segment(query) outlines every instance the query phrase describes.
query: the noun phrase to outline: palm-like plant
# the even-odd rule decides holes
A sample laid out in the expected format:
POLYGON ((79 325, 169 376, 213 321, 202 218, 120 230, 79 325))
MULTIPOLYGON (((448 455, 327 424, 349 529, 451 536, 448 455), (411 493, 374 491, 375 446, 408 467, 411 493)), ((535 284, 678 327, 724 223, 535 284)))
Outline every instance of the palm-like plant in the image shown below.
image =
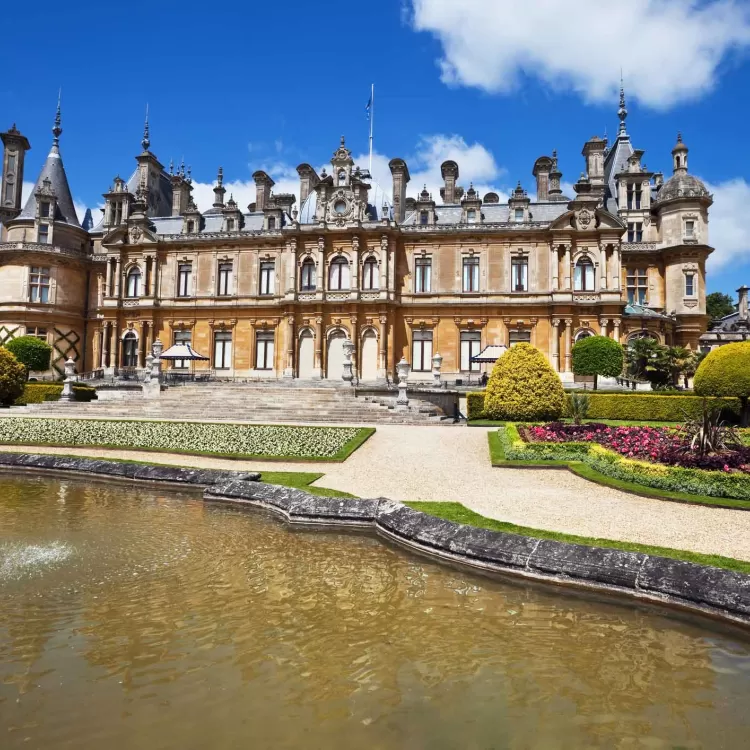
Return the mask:
POLYGON ((685 450, 695 451, 702 457, 724 451, 736 449, 742 445, 742 441, 734 428, 726 424, 721 418, 722 406, 709 407, 704 398, 702 412, 697 418, 686 417, 684 424, 680 429, 680 433, 685 442, 685 450))

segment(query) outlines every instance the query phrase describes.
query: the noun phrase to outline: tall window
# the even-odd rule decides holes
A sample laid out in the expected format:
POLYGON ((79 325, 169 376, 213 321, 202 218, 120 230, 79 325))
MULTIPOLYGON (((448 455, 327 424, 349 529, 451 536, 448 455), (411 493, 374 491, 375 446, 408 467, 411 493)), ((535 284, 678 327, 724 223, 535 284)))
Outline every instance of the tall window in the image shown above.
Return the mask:
POLYGON ((274 295, 275 265, 273 261, 264 261, 260 263, 260 295, 274 295))
POLYGON ((373 290, 379 288, 379 270, 377 260, 372 257, 367 259, 363 265, 363 279, 362 288, 366 290, 373 290))
POLYGON ((219 331, 215 333, 214 342, 214 369, 230 369, 232 361, 232 336, 231 332, 223 331, 219 331))
POLYGON ((226 224, 227 232, 235 231, 234 230, 235 219, 227 219, 226 224))
POLYGON ((431 370, 432 348, 432 343, 433 335, 432 331, 415 330, 413 334, 412 357, 412 370, 422 372, 431 370))
POLYGON ((463 258, 463 292, 479 292, 479 258, 475 256, 463 258))
POLYGON ((628 224, 628 242, 641 242, 643 237, 642 226, 642 222, 632 222, 628 224))
POLYGON ((8 181, 6 184, 5 193, 5 200, 6 204, 12 204, 13 200, 13 190, 14 186, 12 182, 8 181))
POLYGON ((695 278, 695 274, 691 273, 687 273, 685 276, 685 296, 691 297, 696 295, 696 291, 695 278))
POLYGON ((640 185, 635 185, 635 199, 634 203, 635 205, 635 209, 637 210, 641 209, 642 189, 640 185))
POLYGON ((584 256, 576 264, 574 271, 574 291, 595 291, 595 272, 593 264, 589 258, 584 256))
POLYGON ((417 258, 415 261, 415 293, 427 293, 431 292, 431 258, 417 258))
POLYGON ((41 267, 31 267, 30 272, 30 301, 34 303, 49 303, 50 278, 50 269, 41 267))
POLYGON ((40 217, 44 218, 48 218, 50 215, 50 203, 47 201, 42 201, 40 205, 40 217))
POLYGON ((521 257, 511 259, 511 289, 515 292, 524 292, 528 291, 528 259, 521 257))
POLYGON ((477 221, 477 213, 475 209, 470 209, 468 210, 467 211, 467 223, 476 223, 477 221))
POLYGON ((270 370, 274 369, 274 331, 258 331, 256 337, 256 359, 255 368, 259 370, 270 370))
POLYGON ((9 152, 7 159, 7 170, 9 174, 15 173, 16 165, 16 154, 13 152, 9 152))
POLYGON ((275 217, 269 217, 268 220, 267 227, 268 225, 268 230, 275 230, 276 226, 276 221, 275 217))
POLYGON ((626 279, 628 303, 630 304, 647 305, 647 296, 648 286, 646 269, 628 269, 626 279))
POLYGON ((140 296, 141 278, 141 272, 136 266, 127 273, 126 296, 130 298, 136 298, 140 296))
MULTIPOLYGON (((173 345, 187 345, 191 344, 192 338, 191 330, 178 330, 174 332, 173 345)), ((185 369, 189 367, 189 360, 174 360, 173 368, 178 369, 185 369)))
POLYGON ((481 365, 477 362, 472 362, 472 358, 479 353, 481 345, 481 334, 477 331, 462 331, 460 334, 460 345, 461 371, 466 372, 479 371, 481 365))
POLYGON ((221 262, 218 266, 218 285, 217 294, 220 296, 230 296, 233 292, 233 285, 232 281, 233 271, 233 264, 230 262, 221 262))
POLYGON ((695 222, 692 220, 685 220, 685 237, 689 239, 695 239, 695 222))
POLYGON ((187 222, 187 233, 194 233, 195 227, 195 223, 192 219, 187 222))
POLYGON ((49 226, 45 224, 40 224, 38 228, 38 243, 43 244, 49 244, 49 226))
POLYGON ((189 263, 180 263, 178 266, 178 284, 177 297, 188 297, 192 295, 192 265, 189 263))
POLYGON ((309 258, 303 262, 301 269, 301 276, 300 285, 301 291, 315 291, 317 283, 315 262, 309 258))
POLYGON ((420 214, 420 225, 424 226, 429 224, 428 223, 429 219, 429 215, 427 211, 421 211, 420 214))
POLYGON ((517 222, 523 222, 524 218, 524 212, 523 208, 516 208, 514 212, 514 221, 517 222))
POLYGON ((348 261, 342 257, 337 257, 331 262, 329 274, 329 290, 342 290, 350 288, 350 274, 348 261))

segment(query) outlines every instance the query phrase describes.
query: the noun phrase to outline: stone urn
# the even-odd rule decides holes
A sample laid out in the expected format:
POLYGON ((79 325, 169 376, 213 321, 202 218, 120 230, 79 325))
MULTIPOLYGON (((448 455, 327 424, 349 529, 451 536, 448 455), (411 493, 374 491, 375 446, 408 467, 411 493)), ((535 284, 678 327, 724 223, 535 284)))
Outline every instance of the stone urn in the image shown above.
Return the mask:
POLYGON ((344 355, 344 359, 342 379, 351 386, 354 385, 354 378, 352 357, 355 347, 354 342, 347 338, 342 345, 344 355))
POLYGON ((403 356, 396 366, 398 378, 398 395, 396 403, 398 407, 404 408, 408 406, 409 401, 407 393, 407 385, 410 372, 410 365, 403 356))
POLYGON ((441 369, 443 358, 438 352, 432 358, 432 371, 433 379, 435 387, 441 387, 441 369))
POLYGON ((68 402, 74 401, 73 384, 75 381, 75 362, 71 357, 64 363, 64 378, 63 389, 60 398, 61 401, 68 402))

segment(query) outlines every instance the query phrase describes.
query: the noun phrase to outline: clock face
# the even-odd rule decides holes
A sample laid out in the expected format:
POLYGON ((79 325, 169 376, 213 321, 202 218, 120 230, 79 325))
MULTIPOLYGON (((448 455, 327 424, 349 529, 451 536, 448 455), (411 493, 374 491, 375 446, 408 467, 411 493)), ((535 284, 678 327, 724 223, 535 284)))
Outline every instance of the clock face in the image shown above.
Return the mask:
POLYGON ((343 200, 337 200, 334 205, 334 211, 338 214, 344 214, 347 209, 347 203, 343 200))

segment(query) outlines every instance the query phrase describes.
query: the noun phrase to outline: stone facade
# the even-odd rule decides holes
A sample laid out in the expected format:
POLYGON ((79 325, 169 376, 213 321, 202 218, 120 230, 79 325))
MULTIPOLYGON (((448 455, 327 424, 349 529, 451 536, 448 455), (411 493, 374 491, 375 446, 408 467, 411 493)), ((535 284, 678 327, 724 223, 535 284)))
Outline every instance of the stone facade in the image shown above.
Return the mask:
POLYGON ((712 321, 709 330, 700 337, 700 350, 707 352, 726 344, 739 342, 750 341, 750 305, 748 299, 749 286, 743 285, 737 290, 738 296, 737 310, 721 319, 712 321))
POLYGON ((29 331, 45 337, 55 348, 55 368, 71 355, 83 370, 141 368, 157 336, 166 346, 187 341, 211 360, 195 366, 215 369, 217 376, 341 380, 344 340, 353 340, 355 373, 362 382, 393 380, 397 362, 404 356, 413 368, 410 380, 432 380, 432 356, 442 354, 442 375, 451 379, 479 373, 469 359, 487 345, 529 341, 543 351, 564 379, 570 379, 571 345, 581 336, 601 333, 625 342, 632 336, 652 336, 663 343, 696 346, 705 328, 705 261, 712 249, 708 243, 709 191, 687 171, 687 148, 680 137, 672 153, 674 176, 667 181, 648 170, 627 131, 625 100, 621 93, 620 128, 614 144, 596 136, 584 144, 585 169, 571 197, 563 196, 556 152, 535 161, 536 195, 533 199, 519 184, 508 200, 459 186, 460 164, 444 162, 440 202, 425 190, 408 197, 409 169, 402 159, 391 160, 392 198, 382 201, 369 173, 355 165, 343 139, 332 156, 330 174, 305 164, 299 166, 301 206, 296 207, 296 195, 273 194, 273 178, 256 171, 257 200, 244 210, 226 192, 219 169, 213 207, 203 213, 194 205, 189 170, 165 168, 151 151, 147 122, 135 172, 127 181, 117 176, 104 196, 103 216, 96 226, 78 224, 59 150, 59 109, 52 148, 25 208, 20 205, 24 153, 30 145, 15 127, 1 135, 4 144, 0 249, 0 341, 29 331))

